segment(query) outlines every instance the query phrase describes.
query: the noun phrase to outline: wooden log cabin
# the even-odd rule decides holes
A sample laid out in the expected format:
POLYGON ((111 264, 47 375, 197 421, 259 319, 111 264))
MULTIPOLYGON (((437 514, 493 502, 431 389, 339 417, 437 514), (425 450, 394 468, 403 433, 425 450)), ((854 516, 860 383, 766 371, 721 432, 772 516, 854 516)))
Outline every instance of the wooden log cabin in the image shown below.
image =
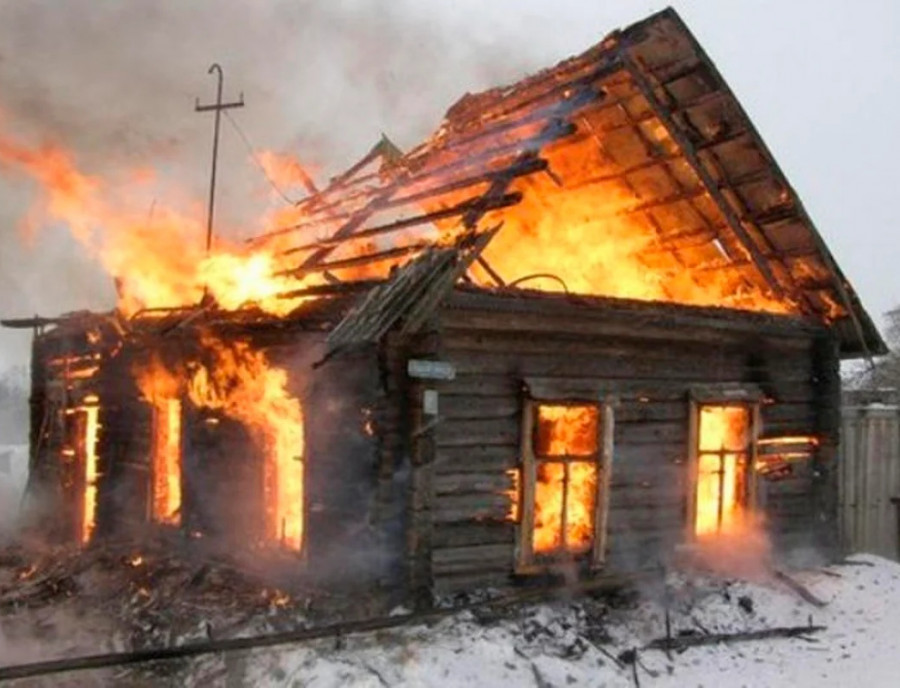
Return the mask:
MULTIPOLYGON (((277 246, 281 276, 297 282, 278 296, 294 309, 276 314, 259 302, 224 311, 213 299, 178 309, 72 315, 52 320, 7 321, 37 328, 33 358, 31 491, 44 496, 55 531, 84 542, 118 533, 173 528, 239 545, 264 540, 294 552, 298 573, 427 595, 514 585, 551 573, 625 578, 660 566, 678 549, 704 540, 746 536, 750 522, 767 533, 780 555, 811 546, 826 555, 836 550, 836 456, 842 359, 882 354, 885 344, 741 105, 676 12, 667 9, 608 37, 583 54, 519 82, 459 100, 432 138, 403 155, 385 139, 345 173, 298 205, 298 224, 257 238, 251 251, 277 246), (226 378, 221 389, 244 389, 232 370, 236 362, 262 380, 258 360, 284 373, 279 389, 302 406, 300 435, 261 433, 240 404, 197 399, 197 375, 226 378), (157 365, 175 380, 167 392, 143 386, 136 371, 157 365), (290 471, 301 487, 286 488, 290 471)), ((282 399, 269 415, 285 421, 298 409, 282 399)))

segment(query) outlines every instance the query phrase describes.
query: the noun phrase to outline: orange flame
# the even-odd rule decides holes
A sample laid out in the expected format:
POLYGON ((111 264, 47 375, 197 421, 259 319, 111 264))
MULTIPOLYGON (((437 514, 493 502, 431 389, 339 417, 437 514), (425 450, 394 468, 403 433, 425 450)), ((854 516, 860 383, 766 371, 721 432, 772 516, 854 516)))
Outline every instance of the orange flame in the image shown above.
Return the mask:
POLYGON ((538 425, 535 440, 535 452, 540 457, 568 457, 565 461, 539 459, 535 489, 535 509, 533 533, 533 548, 536 553, 550 553, 561 550, 571 553, 582 552, 590 547, 594 536, 596 493, 598 481, 596 460, 576 461, 570 457, 588 457, 597 453, 598 410, 591 406, 553 406, 543 405, 538 408, 538 425))
POLYGON ((303 506, 304 494, 304 432, 302 408, 299 401, 287 392, 287 375, 285 371, 271 366, 263 354, 252 349, 247 342, 238 341, 227 344, 206 334, 201 342, 213 358, 211 365, 196 367, 189 381, 187 392, 192 402, 197 406, 221 411, 248 427, 265 454, 264 481, 267 537, 299 552, 302 546, 304 530, 303 506))
POLYGON ((785 436, 760 439, 756 443, 761 447, 771 446, 798 445, 809 445, 814 447, 819 445, 819 438, 815 436, 785 436))
POLYGON ((154 424, 155 428, 152 461, 153 486, 152 497, 152 515, 154 520, 160 523, 179 526, 181 519, 180 514, 182 499, 181 476, 181 414, 182 406, 180 400, 168 398, 154 402, 154 424))
MULTIPOLYGON (((486 248, 485 259, 509 282, 529 277, 520 286, 546 291, 569 290, 576 293, 774 312, 794 312, 797 304, 772 297, 761 281, 748 278, 755 273, 730 263, 744 256, 728 256, 714 237, 675 251, 659 235, 687 231, 679 225, 658 227, 641 212, 633 212, 644 201, 618 183, 591 183, 590 171, 602 166, 588 145, 572 145, 545 151, 557 176, 564 179, 562 188, 543 174, 514 182, 512 189, 526 192, 523 202, 512 208, 486 214, 484 227, 502 220, 505 226, 486 248)), ((303 287, 322 284, 325 278, 317 272, 296 277, 283 273, 298 264, 298 257, 287 258, 282 250, 295 243, 290 234, 248 247, 220 239, 209 256, 205 254, 202 203, 191 202, 184 211, 150 204, 152 172, 141 170, 121 189, 100 178, 82 173, 66 150, 54 145, 31 147, 0 134, 0 163, 25 173, 39 183, 44 197, 31 209, 29 225, 62 222, 120 284, 120 307, 127 315, 148 307, 169 307, 196 304, 205 290, 227 311, 251 304, 279 317, 288 314, 303 301, 279 296, 303 287), (125 209, 111 201, 119 197, 131 202, 125 209)), ((271 178, 288 186, 300 184, 311 192, 316 188, 304 166, 289 157, 264 150, 257 157, 271 178)), ((337 270, 339 278, 385 277, 394 261, 337 270)), ((293 206, 272 214, 264 224, 272 228, 298 223, 304 212, 293 206)), ((371 241, 359 241, 337 248, 334 257, 358 256, 372 249, 371 241)), ((419 229, 385 238, 395 245, 403 245, 424 234, 419 229)), ((484 285, 492 283, 480 266, 473 266, 473 276, 484 285)), ((447 205, 462 200, 449 193, 430 204, 447 205)), ((455 232, 447 221, 438 222, 447 241, 455 232)))
POLYGON ((82 544, 87 544, 91 539, 96 526, 96 516, 98 485, 98 461, 97 444, 99 428, 99 399, 95 394, 84 397, 84 405, 75 410, 84 414, 82 445, 81 449, 84 468, 83 472, 84 490, 82 499, 81 540, 82 544))
POLYGON ((147 367, 139 367, 134 370, 135 379, 143 396, 153 407, 153 441, 151 451, 151 517, 156 522, 169 525, 179 525, 181 520, 180 513, 182 497, 181 480, 182 459, 181 454, 181 385, 177 377, 169 372, 161 362, 154 358, 147 367))
POLYGON ((746 406, 702 406, 700 411, 695 533, 699 536, 733 533, 743 527, 746 508, 746 487, 748 458, 746 453, 749 440, 750 412, 746 406))
MULTIPOLYGON (((716 213, 709 198, 700 194, 691 210, 673 206, 656 211, 643 209, 652 196, 637 193, 627 182, 609 177, 598 182, 598 172, 609 168, 610 161, 599 155, 595 141, 551 146, 541 152, 555 174, 537 174, 515 181, 509 189, 524 193, 523 200, 515 206, 487 213, 481 225, 490 226, 502 221, 504 227, 490 243, 482 256, 507 284, 515 282, 526 288, 549 292, 567 291, 580 294, 782 313, 796 312, 797 306, 787 298, 776 298, 755 271, 739 264, 747 257, 738 249, 728 253, 703 218, 716 213), (691 246, 671 247, 682 242, 671 237, 691 232, 691 246)), ((464 199, 456 192, 429 203, 429 210, 450 206, 464 199)), ((493 286, 494 282, 485 270, 476 264, 470 273, 479 284, 493 286)), ((443 230, 452 235, 460 230, 453 222, 438 222, 443 230)))
POLYGON ((117 282, 120 310, 130 315, 143 308, 174 307, 198 303, 205 289, 222 308, 231 310, 251 304, 279 317, 296 308, 300 300, 279 298, 278 294, 297 289, 301 284, 321 282, 321 276, 311 275, 301 280, 274 274, 287 266, 280 264, 278 241, 250 250, 220 238, 210 255, 206 255, 203 240, 205 233, 201 203, 188 203, 188 210, 175 210, 150 201, 153 197, 147 181, 154 179, 152 171, 130 176, 127 184, 118 186, 98 177, 81 173, 69 152, 52 144, 30 147, 0 134, 0 172, 5 166, 25 174, 38 183, 41 194, 32 206, 25 228, 31 234, 38 225, 65 224, 71 233, 117 282), (131 207, 114 204, 113 198, 123 198, 131 207), (140 211, 133 207, 140 202, 140 211))

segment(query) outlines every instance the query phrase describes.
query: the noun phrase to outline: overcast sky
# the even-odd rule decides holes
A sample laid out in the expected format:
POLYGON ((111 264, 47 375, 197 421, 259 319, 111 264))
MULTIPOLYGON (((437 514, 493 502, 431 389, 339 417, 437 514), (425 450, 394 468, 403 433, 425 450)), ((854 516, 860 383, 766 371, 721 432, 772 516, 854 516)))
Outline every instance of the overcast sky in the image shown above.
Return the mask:
MULTIPOLYGON (((212 98, 214 82, 205 72, 213 60, 226 70, 226 98, 243 91, 248 106, 234 115, 255 147, 290 151, 325 174, 349 164, 385 132, 403 147, 413 145, 437 126, 445 109, 462 94, 510 81, 587 48, 609 32, 663 8, 667 3, 625 0, 362 0, 250 3, 233 0, 159 0, 108 2, 93 0, 0 0, 0 130, 21 136, 56 139, 74 151, 85 170, 108 176, 140 166, 154 166, 161 176, 160 203, 175 184, 202 201, 208 174, 210 120, 193 112, 194 97, 212 98)), ((882 313, 900 303, 899 236, 892 220, 897 182, 892 158, 900 149, 900 126, 896 123, 897 67, 900 63, 900 3, 895 0, 696 0, 673 3, 743 103, 869 311, 880 322, 882 313)), ((33 197, 33 188, 0 171, 0 316, 14 316, 111 306, 111 283, 61 228, 49 228, 28 247, 17 231, 33 197)), ((266 200, 264 184, 236 134, 227 125, 223 130, 221 215, 225 224, 245 225, 266 200)), ((0 366, 27 361, 28 334, 0 332, 0 366)))

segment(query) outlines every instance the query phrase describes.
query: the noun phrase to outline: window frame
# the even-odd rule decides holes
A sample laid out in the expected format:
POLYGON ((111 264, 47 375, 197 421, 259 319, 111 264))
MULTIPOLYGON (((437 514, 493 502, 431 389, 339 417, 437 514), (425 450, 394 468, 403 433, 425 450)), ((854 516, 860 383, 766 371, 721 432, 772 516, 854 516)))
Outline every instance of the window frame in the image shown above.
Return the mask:
POLYGON ((701 454, 710 453, 700 451, 699 443, 700 421, 700 411, 702 407, 746 407, 749 412, 748 444, 741 453, 746 454, 746 474, 744 501, 746 512, 752 512, 760 507, 760 498, 757 472, 755 468, 759 453, 758 443, 760 434, 761 422, 760 406, 763 400, 763 395, 760 389, 751 385, 715 385, 692 388, 689 395, 689 423, 687 443, 687 478, 688 482, 685 529, 687 542, 697 542, 699 537, 696 532, 697 502, 699 458, 701 454))
POLYGON ((522 412, 519 467, 520 472, 519 521, 517 530, 515 571, 520 574, 541 573, 564 561, 561 556, 545 555, 535 552, 533 543, 535 508, 535 497, 538 465, 543 460, 552 462, 553 458, 537 456, 534 450, 537 414, 540 406, 594 407, 597 411, 597 448, 595 453, 584 457, 584 461, 593 461, 597 471, 597 486, 594 507, 593 540, 589 549, 583 553, 572 553, 565 561, 587 557, 591 569, 598 569, 605 565, 611 476, 613 468, 614 407, 616 401, 611 397, 590 400, 567 398, 563 399, 537 398, 527 397, 524 402, 522 412))

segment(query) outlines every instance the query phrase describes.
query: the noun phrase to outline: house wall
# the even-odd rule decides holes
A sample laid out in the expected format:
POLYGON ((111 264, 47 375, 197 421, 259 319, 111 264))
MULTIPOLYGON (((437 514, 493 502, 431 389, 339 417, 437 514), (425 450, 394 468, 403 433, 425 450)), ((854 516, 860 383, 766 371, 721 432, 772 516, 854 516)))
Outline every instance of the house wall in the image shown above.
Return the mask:
POLYGON ((542 386, 573 398, 594 398, 609 393, 617 396, 606 574, 631 574, 657 567, 686 536, 689 389, 699 384, 750 383, 763 390, 762 437, 816 434, 822 442, 814 459, 796 464, 791 478, 777 482, 760 481, 768 529, 777 548, 784 551, 810 545, 826 550, 835 539, 832 452, 837 440, 839 384, 836 347, 825 332, 790 319, 729 312, 609 302, 603 306, 544 298, 513 298, 458 292, 445 306, 419 344, 419 353, 454 364, 456 379, 417 385, 440 391, 439 423, 415 442, 419 529, 429 532, 419 550, 415 580, 428 580, 438 592, 510 583, 518 525, 509 519, 512 480, 507 472, 519 466, 521 412, 526 380, 540 378, 542 386))
MULTIPOLYGON (((241 326, 229 322, 214 328, 215 335, 225 341, 240 337, 265 354, 270 364, 288 371, 288 392, 301 400, 305 419, 306 460, 305 467, 305 548, 294 569, 297 578, 332 586, 402 589, 405 583, 404 544, 408 473, 394 471, 406 455, 391 445, 400 443, 401 398, 377 347, 370 347, 323 362, 325 332, 318 328, 308 331, 296 324, 280 322, 241 326)), ((89 393, 97 393, 101 400, 98 445, 100 480, 96 536, 140 539, 161 529, 149 520, 153 419, 152 406, 141 398, 132 373, 154 356, 167 364, 197 358, 199 330, 186 326, 159 337, 157 325, 148 332, 135 332, 126 342, 105 352, 98 372, 87 382, 78 384, 77 397, 68 396, 70 404, 89 393)), ((218 412, 194 408, 185 400, 182 419, 183 530, 203 533, 204 549, 223 547, 233 551, 257 540, 263 528, 262 454, 245 427, 218 412)), ((35 341, 32 446, 37 468, 33 495, 42 495, 47 530, 56 530, 60 540, 75 540, 81 505, 80 486, 59 490, 61 435, 54 429, 62 409, 49 403, 48 390, 59 385, 46 363, 64 351, 84 349, 84 334, 52 332, 35 341)))
POLYGON ((35 337, 32 348, 31 375, 28 478, 23 503, 25 520, 53 540, 72 541, 78 538, 82 466, 72 457, 65 457, 62 452, 71 442, 72 417, 65 414, 65 408, 78 408, 94 391, 93 380, 83 376, 72 376, 76 372, 91 368, 95 364, 87 358, 94 353, 85 327, 61 327, 35 337))

